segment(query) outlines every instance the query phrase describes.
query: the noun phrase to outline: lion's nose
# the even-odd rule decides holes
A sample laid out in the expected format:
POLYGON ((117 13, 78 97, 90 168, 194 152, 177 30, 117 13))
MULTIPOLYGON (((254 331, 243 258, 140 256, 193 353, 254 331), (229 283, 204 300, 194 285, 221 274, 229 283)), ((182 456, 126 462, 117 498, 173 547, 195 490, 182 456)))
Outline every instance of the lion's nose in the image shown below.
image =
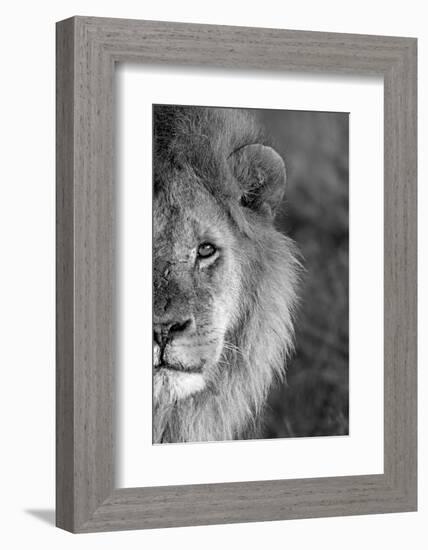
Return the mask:
POLYGON ((189 318, 184 320, 176 320, 169 322, 164 322, 154 323, 153 328, 153 337, 155 341, 160 347, 162 350, 168 342, 179 336, 184 335, 191 331, 194 323, 193 318, 189 318))

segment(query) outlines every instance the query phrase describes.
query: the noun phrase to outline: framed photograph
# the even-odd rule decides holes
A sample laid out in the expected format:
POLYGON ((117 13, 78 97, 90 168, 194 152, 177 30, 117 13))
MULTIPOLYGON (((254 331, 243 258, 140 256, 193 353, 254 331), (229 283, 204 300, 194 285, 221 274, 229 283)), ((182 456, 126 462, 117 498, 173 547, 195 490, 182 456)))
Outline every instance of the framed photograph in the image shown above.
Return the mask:
POLYGON ((57 526, 75 533, 410 511, 417 509, 416 235, 416 162, 417 156, 416 39, 84 17, 74 17, 57 23, 57 385, 56 508, 57 526))

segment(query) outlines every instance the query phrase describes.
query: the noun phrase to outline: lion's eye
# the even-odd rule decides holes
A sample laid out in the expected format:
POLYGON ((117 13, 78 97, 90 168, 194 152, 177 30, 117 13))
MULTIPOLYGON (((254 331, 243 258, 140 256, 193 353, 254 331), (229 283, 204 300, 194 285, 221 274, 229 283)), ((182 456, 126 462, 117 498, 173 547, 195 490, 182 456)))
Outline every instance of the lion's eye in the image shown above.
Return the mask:
POLYGON ((210 243, 202 243, 198 248, 198 256, 201 258, 208 258, 214 255, 215 254, 217 250, 215 246, 210 243))

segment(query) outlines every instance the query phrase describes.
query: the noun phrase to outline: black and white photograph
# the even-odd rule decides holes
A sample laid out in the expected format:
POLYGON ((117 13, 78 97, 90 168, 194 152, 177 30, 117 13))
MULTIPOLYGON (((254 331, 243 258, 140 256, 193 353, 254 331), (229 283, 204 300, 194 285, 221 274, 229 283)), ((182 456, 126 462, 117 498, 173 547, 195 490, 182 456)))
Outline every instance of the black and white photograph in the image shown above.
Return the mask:
POLYGON ((153 109, 153 444, 349 435, 349 352, 348 348, 349 294, 349 113, 154 104, 153 109))

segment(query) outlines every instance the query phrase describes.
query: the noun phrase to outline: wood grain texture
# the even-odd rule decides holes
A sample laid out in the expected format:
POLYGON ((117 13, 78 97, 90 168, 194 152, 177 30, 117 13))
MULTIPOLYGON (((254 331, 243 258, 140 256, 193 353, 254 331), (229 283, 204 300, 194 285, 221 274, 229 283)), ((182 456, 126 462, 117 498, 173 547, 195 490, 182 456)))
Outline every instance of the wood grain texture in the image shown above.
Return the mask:
POLYGON ((416 415, 416 39, 357 35, 79 17, 57 23, 57 525, 72 532, 84 532, 358 514, 415 511, 417 490, 416 415), (309 71, 383 75, 385 95, 385 281, 385 354, 384 433, 385 466, 383 475, 146 488, 114 489, 114 480, 115 250, 115 207, 113 107, 114 97, 114 66, 116 62, 150 63, 258 71, 309 71))
POLYGON ((67 24, 59 27, 56 39, 56 59, 58 68, 56 74, 56 95, 57 99, 56 116, 56 291, 56 476, 56 520, 58 526, 69 530, 73 529, 74 521, 74 438, 73 433, 74 411, 74 351, 73 347, 74 327, 73 299, 74 293, 73 267, 74 263, 74 245, 73 240, 74 212, 73 208, 74 198, 74 169, 73 165, 74 151, 74 24, 67 24))

